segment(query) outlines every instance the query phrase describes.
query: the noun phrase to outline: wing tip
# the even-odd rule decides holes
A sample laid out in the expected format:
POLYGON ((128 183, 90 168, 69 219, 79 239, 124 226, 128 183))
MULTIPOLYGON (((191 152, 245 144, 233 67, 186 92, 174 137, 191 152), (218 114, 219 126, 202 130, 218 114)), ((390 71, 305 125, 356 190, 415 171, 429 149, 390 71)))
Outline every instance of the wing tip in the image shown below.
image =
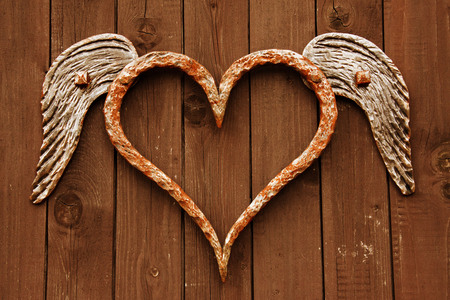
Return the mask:
POLYGON ((33 189, 32 193, 29 198, 30 201, 34 204, 38 204, 45 201, 51 193, 52 193, 56 186, 56 185, 55 181, 50 184, 33 184, 33 189))
POLYGON ((402 194, 406 196, 411 195, 414 193, 415 193, 415 183, 413 180, 411 183, 402 187, 399 186, 400 189, 402 194))
POLYGON ((43 197, 42 194, 35 192, 34 192, 30 195, 29 200, 34 204, 39 204, 44 201, 46 197, 43 197))

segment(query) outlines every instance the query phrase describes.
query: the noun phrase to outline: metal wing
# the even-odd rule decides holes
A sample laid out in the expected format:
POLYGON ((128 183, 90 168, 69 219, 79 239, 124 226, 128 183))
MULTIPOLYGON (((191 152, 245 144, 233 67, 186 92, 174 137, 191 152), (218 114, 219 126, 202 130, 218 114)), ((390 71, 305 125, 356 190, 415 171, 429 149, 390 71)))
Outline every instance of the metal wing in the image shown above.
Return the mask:
POLYGON ((409 95, 407 87, 400 72, 389 57, 373 43, 359 36, 342 33, 329 33, 318 36, 309 43, 302 54, 308 58, 322 70, 330 83, 335 94, 346 97, 356 102, 364 111, 369 120, 376 143, 389 173, 403 194, 407 195, 413 193, 415 189, 415 185, 413 177, 411 159, 409 116, 409 95), (357 84, 355 80, 357 71, 364 75, 363 71, 370 74, 370 84, 357 84))
POLYGON ((84 118, 92 102, 101 95, 107 92, 110 85, 119 72, 131 61, 138 57, 135 49, 130 41, 121 35, 113 34, 101 34, 83 40, 71 46, 55 59, 45 77, 42 94, 41 107, 43 118, 43 140, 39 162, 37 166, 37 173, 32 185, 33 191, 30 199, 35 203, 40 203, 53 191, 71 158, 78 144, 84 118))

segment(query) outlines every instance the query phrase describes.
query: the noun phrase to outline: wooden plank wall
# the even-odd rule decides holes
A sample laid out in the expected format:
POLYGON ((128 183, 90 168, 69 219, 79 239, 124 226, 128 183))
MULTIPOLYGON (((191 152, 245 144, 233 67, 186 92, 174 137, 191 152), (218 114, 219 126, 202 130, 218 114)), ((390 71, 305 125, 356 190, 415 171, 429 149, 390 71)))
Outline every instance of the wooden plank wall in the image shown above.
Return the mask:
MULTIPOLYGON (((183 280, 182 263, 183 259, 182 215, 175 202, 169 197, 155 184, 149 182, 147 178, 133 168, 121 157, 117 157, 117 195, 116 224, 115 295, 117 299, 140 299, 144 298, 163 299, 174 299, 181 298, 183 280)), ((178 73, 155 70, 145 75, 142 80, 124 101, 123 114, 124 127, 130 139, 141 153, 163 169, 170 176, 176 180, 182 177, 182 100, 182 76, 178 73)), ((147 3, 143 1, 119 1, 117 12, 117 32, 131 38, 141 56, 151 50, 167 50, 177 52, 182 52, 182 9, 179 1, 160 0, 147 3)))
MULTIPOLYGON (((338 98, 338 120, 333 140, 321 159, 324 257, 325 273, 325 296, 330 299, 345 299, 349 298, 366 299, 391 299, 392 295, 389 225, 389 210, 388 187, 385 168, 371 134, 371 130, 363 111, 354 103, 342 98, 338 98)), ((348 1, 318 1, 318 13, 326 18, 318 19, 318 35, 331 30, 353 33, 365 37, 375 43, 378 47, 383 48, 383 18, 382 1, 365 0, 353 3, 348 1)))
MULTIPOLYGON (((213 0, 104 0, 71 2, 60 0, 17 1, 2 2, 0 25, 0 98, 0 202, 0 299, 393 299, 447 299, 449 294, 450 125, 449 120, 449 32, 448 3, 443 0, 313 0, 297 1, 241 0, 235 1, 213 0), (217 81, 234 60, 252 51, 271 48, 290 49, 300 53, 313 36, 331 31, 349 32, 365 37, 384 49, 402 71, 410 91, 413 164, 417 186, 415 195, 404 198, 387 175, 363 112, 355 104, 338 97, 339 116, 334 138, 319 160, 280 193, 241 234, 233 247, 227 283, 221 283, 213 253, 202 233, 170 197, 116 154, 104 130, 102 110, 104 96, 95 102, 87 115, 78 148, 57 188, 46 203, 36 206, 27 201, 41 142, 39 100, 43 78, 52 60, 73 43, 91 35, 115 31, 131 39, 140 55, 155 50, 168 50, 187 54, 206 66, 217 81)), ((270 179, 305 148, 314 134, 318 121, 317 101, 294 71, 282 67, 266 66, 247 74, 233 90, 222 129, 216 128, 205 95, 191 79, 174 70, 154 70, 147 72, 125 98, 122 115, 125 131, 138 150, 183 186, 210 219, 222 241, 233 222, 270 179)))
POLYGON ((41 92, 42 81, 49 63, 49 28, 49 0, 39 0, 31 3, 24 1, 2 3, 0 23, 0 47, 1 53, 0 64, 2 68, 0 75, 0 154, 1 202, 3 207, 0 211, 0 298, 7 299, 45 298, 46 294, 46 243, 46 226, 47 210, 45 204, 34 208, 27 199, 30 194, 30 185, 35 174, 34 166, 37 162, 42 137, 40 128, 41 118, 39 110, 39 99, 41 92))
MULTIPOLYGON (((254 221, 253 226, 254 298, 259 299, 279 298, 283 299, 306 298, 320 298, 323 292, 321 250, 320 188, 319 163, 315 164, 279 194, 254 221)), ((314 96, 302 83, 301 79, 296 72, 279 66, 268 66, 250 74, 251 86, 252 192, 255 197, 277 173, 282 168, 288 164, 306 148, 314 135, 318 124, 317 101, 314 96)), ((251 1, 250 14, 250 51, 272 48, 290 49, 301 53, 304 47, 314 36, 315 29, 314 22, 315 17, 313 1, 300 6, 294 1, 251 1), (293 30, 285 30, 287 24, 293 30)))
MULTIPOLYGON (((97 125, 103 121, 102 106, 103 96, 91 106, 84 123, 84 131, 70 165, 57 187, 48 200, 47 239, 47 298, 91 298, 111 297, 112 289, 113 244, 114 172, 114 154, 107 136, 105 137, 104 130, 97 125)), ((102 31, 114 30, 115 19, 113 1, 107 0, 81 3, 52 0, 50 9, 51 19, 51 35, 50 46, 51 60, 55 59, 62 51, 77 41, 102 31)))
POLYGON ((447 1, 413 1, 388 2, 385 5, 385 32, 393 32, 385 37, 385 50, 399 66, 403 73, 411 93, 411 120, 413 159, 418 190, 411 197, 403 198, 390 181, 390 186, 394 293, 404 299, 447 299, 450 294, 450 224, 449 220, 450 198, 450 124, 449 120, 450 102, 448 98, 450 86, 446 81, 450 77, 448 56, 450 43, 449 5, 447 1))

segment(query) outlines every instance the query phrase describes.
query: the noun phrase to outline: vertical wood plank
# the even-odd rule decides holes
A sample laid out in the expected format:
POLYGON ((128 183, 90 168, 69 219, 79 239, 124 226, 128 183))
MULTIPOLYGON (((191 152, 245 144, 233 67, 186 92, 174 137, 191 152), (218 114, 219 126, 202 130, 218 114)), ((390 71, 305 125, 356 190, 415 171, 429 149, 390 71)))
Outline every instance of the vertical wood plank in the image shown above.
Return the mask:
MULTIPOLYGON (((118 155, 117 166, 116 285, 115 290, 117 299, 180 299, 182 295, 182 243, 181 226, 182 216, 179 206, 169 195, 118 155)), ((122 120, 124 129, 130 140, 138 150, 176 181, 181 184, 182 150, 181 146, 182 120, 182 75, 174 71, 162 70, 152 70, 141 76, 137 84, 126 96, 122 109, 122 120)), ((157 50, 164 50, 178 52, 182 51, 182 8, 180 0, 150 1, 118 1, 118 32, 128 37, 136 47, 140 55, 157 50)))
MULTIPOLYGON (((49 199, 48 232, 48 270, 47 295, 48 299, 63 298, 79 299, 96 298, 111 298, 112 294, 113 223, 114 189, 114 151, 105 132, 102 110, 104 96, 92 105, 85 119, 82 134, 76 151, 57 187, 49 199)), ((63 50, 80 40, 95 34, 114 31, 114 0, 68 2, 61 0, 52 0, 51 15, 51 59, 55 59, 63 50)))
POLYGON ((46 205, 34 206, 28 200, 31 193, 31 183, 34 177, 41 140, 41 117, 39 107, 42 82, 48 65, 49 42, 49 1, 10 1, 2 3, 0 15, 0 64, 2 68, 0 75, 0 175, 1 180, 0 191, 1 206, 0 219, 0 299, 43 299, 45 287, 45 227, 46 205))
MULTIPOLYGON (((338 98, 338 106, 339 114, 334 136, 322 157, 322 194, 325 296, 331 299, 346 298, 373 299, 391 299, 392 295, 389 226, 389 203, 385 168, 371 133, 369 123, 361 109, 348 99, 338 98)), ((382 48, 383 44, 382 11, 382 1, 319 0, 317 4, 318 10, 317 22, 318 34, 332 31, 347 32, 359 35, 370 40, 382 48)))
POLYGON ((448 1, 400 1, 385 1, 385 39, 386 51, 402 72, 410 93, 412 158, 416 183, 416 193, 408 197, 401 196, 394 184, 390 185, 395 294, 396 299, 447 299, 450 291, 449 278, 450 237, 449 232, 450 200, 450 132, 449 119, 450 103, 448 98, 450 87, 448 83, 450 66, 448 57, 450 36, 448 12, 448 1))
MULTIPOLYGON (((185 87, 185 188, 209 219, 217 232, 222 244, 229 229, 250 202, 249 116, 248 91, 248 80, 243 78, 232 91, 222 129, 216 128, 205 94, 192 80, 186 79, 185 87)), ((200 1, 186 0, 185 5, 185 53, 205 66, 213 75, 217 83, 222 75, 234 60, 248 53, 248 0, 230 1, 200 1)), ((217 265, 213 252, 203 235, 190 218, 185 219, 185 299, 251 299, 251 250, 250 227, 244 230, 234 245, 229 263, 227 283, 221 283, 217 265)))
MULTIPOLYGON (((286 187, 253 221, 254 285, 254 299, 317 299, 322 297, 321 233, 320 224, 320 188, 318 163, 314 163, 309 169, 286 187)), ((317 128, 317 101, 313 93, 305 87, 299 74, 284 67, 267 66, 251 74, 251 116, 252 160, 252 191, 253 197, 283 168, 302 153, 311 140, 317 128)), ((250 2, 250 51, 273 48, 288 49, 301 53, 305 45, 314 37, 315 29, 314 1, 305 1, 301 4, 296 1, 273 1, 259 0, 250 2)))

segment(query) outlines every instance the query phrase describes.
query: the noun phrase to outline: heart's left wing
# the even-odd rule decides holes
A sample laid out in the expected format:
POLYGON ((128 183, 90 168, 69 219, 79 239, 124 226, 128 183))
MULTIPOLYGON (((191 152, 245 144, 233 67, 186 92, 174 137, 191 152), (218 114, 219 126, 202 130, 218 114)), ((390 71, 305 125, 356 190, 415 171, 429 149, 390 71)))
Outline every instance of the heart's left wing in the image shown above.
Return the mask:
POLYGON ((126 65, 138 56, 131 42, 123 36, 115 34, 101 34, 83 40, 71 46, 55 59, 45 77, 42 94, 41 107, 43 118, 43 141, 36 176, 32 185, 33 191, 30 199, 35 203, 41 202, 53 191, 71 158, 77 146, 81 132, 83 120, 92 102, 107 91, 113 80, 122 69, 126 65))

